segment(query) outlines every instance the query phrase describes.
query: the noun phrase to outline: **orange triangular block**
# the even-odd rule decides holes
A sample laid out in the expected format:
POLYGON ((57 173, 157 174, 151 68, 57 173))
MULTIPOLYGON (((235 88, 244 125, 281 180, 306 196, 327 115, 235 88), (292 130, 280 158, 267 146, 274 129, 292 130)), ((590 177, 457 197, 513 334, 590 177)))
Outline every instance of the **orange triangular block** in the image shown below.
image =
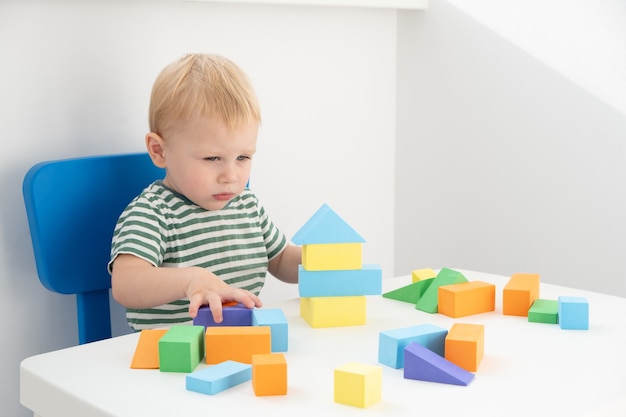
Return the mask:
POLYGON ((159 362, 158 343, 161 338, 167 331, 167 329, 147 329, 141 331, 130 367, 133 369, 159 369, 159 362))
POLYGON ((400 301, 407 302, 412 304, 416 304, 417 302, 424 293, 430 284, 433 282, 434 278, 427 278, 429 279, 424 279, 382 294, 383 297, 400 301))

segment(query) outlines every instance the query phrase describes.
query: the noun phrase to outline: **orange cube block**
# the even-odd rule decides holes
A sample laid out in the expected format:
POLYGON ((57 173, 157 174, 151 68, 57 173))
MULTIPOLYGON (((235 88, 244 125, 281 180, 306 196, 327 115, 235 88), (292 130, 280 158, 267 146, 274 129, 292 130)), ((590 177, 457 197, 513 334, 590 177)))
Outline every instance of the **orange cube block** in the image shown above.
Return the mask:
POLYGON ((461 283, 442 286, 438 288, 438 312, 447 316, 455 318, 487 312, 495 311, 495 285, 480 281, 471 281, 461 283))
POLYGON ((540 288, 540 279, 539 274, 517 273, 512 275, 503 290, 503 315, 528 316, 528 311, 535 300, 539 298, 540 288))
POLYGON ((476 372, 483 357, 484 353, 484 325, 463 323, 454 323, 450 329, 445 339, 444 355, 446 359, 460 367, 470 372, 476 372))
POLYGON ((252 384, 254 392, 256 396, 287 395, 287 364, 283 353, 271 353, 269 354, 256 354, 252 356, 252 384))
POLYGON ((230 360, 250 364, 252 363, 252 356, 255 354, 271 353, 271 331, 269 326, 214 326, 206 328, 205 339, 205 360, 207 364, 215 364, 230 360))

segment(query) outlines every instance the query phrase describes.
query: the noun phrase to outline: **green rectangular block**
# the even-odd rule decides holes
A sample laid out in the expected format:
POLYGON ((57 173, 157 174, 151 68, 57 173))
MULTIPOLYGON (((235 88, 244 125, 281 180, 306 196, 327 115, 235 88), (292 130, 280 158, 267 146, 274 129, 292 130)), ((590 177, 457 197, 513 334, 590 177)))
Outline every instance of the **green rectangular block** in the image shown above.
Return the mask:
POLYGON ((531 306, 528 312, 528 322, 546 323, 553 324, 558 324, 558 301, 556 300, 536 299, 531 306))
POLYGON ((192 372, 204 357, 204 330, 204 326, 184 325, 172 326, 159 340, 159 363, 160 371, 165 372, 183 372, 187 373, 192 372))

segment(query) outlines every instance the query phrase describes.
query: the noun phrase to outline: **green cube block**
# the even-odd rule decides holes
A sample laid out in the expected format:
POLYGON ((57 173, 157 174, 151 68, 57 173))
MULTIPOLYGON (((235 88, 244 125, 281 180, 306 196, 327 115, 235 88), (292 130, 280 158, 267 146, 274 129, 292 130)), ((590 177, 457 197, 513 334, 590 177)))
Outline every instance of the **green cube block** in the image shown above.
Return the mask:
POLYGON ((165 372, 183 372, 188 373, 192 372, 204 357, 204 326, 177 325, 172 327, 159 339, 159 363, 160 371, 165 372))
POLYGON ((536 299, 531 306, 528 312, 528 322, 532 322, 554 324, 558 324, 558 301, 556 300, 536 299))

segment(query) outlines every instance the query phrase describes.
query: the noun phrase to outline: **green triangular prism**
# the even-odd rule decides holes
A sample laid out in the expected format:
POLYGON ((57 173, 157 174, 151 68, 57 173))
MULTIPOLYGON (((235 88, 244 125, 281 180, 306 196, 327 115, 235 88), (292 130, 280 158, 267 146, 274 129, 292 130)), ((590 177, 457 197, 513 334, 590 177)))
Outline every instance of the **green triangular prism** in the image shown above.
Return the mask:
POLYGON ((426 279, 414 282, 410 284, 382 294, 383 297, 400 301, 407 302, 413 304, 417 303, 428 287, 432 283, 435 278, 426 279))

